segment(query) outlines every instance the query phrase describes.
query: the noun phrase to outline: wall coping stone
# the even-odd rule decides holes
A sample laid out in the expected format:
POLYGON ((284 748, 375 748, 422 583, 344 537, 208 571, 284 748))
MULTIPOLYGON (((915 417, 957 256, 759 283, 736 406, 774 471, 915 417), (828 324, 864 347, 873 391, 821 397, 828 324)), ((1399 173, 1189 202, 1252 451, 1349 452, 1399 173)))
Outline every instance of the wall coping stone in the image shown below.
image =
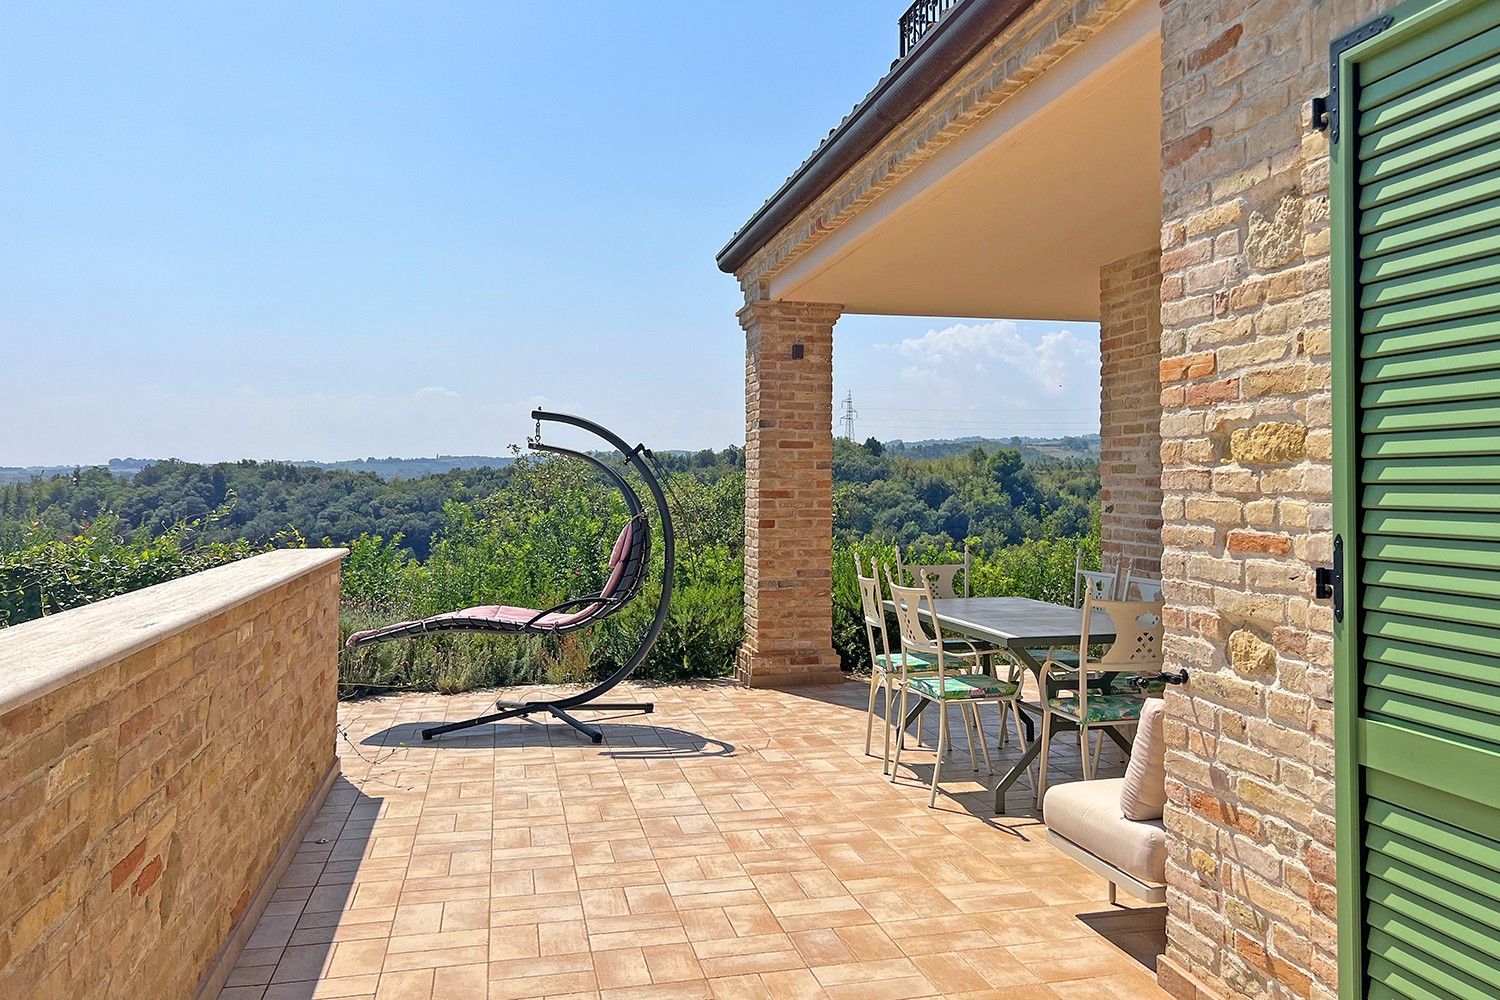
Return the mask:
POLYGON ((347 553, 346 548, 277 550, 0 630, 0 716, 83 678, 89 674, 321 568, 339 562, 347 553))

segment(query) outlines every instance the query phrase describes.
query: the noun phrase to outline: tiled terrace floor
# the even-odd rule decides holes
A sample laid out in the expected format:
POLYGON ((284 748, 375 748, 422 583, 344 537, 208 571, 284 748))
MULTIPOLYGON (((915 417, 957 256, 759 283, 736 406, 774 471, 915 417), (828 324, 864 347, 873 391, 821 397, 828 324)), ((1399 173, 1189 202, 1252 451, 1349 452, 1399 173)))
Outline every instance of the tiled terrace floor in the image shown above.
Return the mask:
MULTIPOLYGON (((1163 943, 1163 909, 1108 906, 1103 882, 1046 845, 1043 826, 1031 816, 1024 782, 1011 795, 1012 817, 992 817, 991 796, 974 780, 959 743, 936 811, 926 808, 931 751, 903 754, 904 779, 893 785, 882 777, 880 759, 863 756, 866 687, 858 683, 786 693, 708 683, 616 691, 611 698, 655 700, 656 714, 603 723, 607 742, 596 747, 562 724, 506 723, 423 744, 420 725, 478 715, 488 704, 481 695, 389 697, 342 705, 341 777, 234 972, 221 1000, 375 997, 379 1000, 454 1000, 538 997, 600 998, 998 997, 1021 1000, 1161 998, 1150 968, 1163 943)), ((1076 742, 1063 738, 1064 770, 1077 770, 1076 742)), ((1122 767, 1111 747, 1105 767, 1122 767)))

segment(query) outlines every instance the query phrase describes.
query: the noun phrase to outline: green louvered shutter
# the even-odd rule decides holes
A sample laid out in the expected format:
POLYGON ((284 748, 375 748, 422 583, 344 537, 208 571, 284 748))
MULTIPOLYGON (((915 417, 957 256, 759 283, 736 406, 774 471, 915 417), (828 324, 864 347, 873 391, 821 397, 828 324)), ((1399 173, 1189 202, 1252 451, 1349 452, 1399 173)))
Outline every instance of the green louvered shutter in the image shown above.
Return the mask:
POLYGON ((1337 778, 1341 997, 1377 1000, 1497 1000, 1500 996, 1500 0, 1428 0, 1402 5, 1380 22, 1335 46, 1337 85, 1330 131, 1333 143, 1336 562, 1342 573, 1342 615, 1335 625, 1338 689, 1337 778))

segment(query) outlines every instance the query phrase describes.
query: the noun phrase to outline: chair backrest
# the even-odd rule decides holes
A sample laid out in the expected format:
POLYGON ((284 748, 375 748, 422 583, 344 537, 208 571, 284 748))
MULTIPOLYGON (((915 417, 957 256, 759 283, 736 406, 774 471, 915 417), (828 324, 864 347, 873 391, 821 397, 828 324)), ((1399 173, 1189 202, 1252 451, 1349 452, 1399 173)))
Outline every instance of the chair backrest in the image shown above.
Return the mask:
POLYGON ((1138 671, 1145 670, 1160 670, 1163 663, 1163 643, 1164 625, 1162 617, 1163 605, 1161 601, 1094 601, 1090 599, 1085 602, 1081 640, 1087 649, 1092 615, 1103 611, 1113 623, 1116 638, 1096 661, 1082 656, 1080 662, 1090 666, 1138 671))
POLYGON ((610 574, 603 589, 597 593, 573 602, 583 605, 575 610, 542 620, 548 627, 560 631, 570 631, 584 626, 597 617, 604 617, 633 599, 642 589, 650 563, 650 526, 645 514, 640 513, 626 521, 613 547, 609 563, 610 574))
POLYGON ((873 664, 879 654, 885 654, 888 663, 890 652, 885 613, 881 600, 878 564, 872 555, 870 565, 872 575, 868 578, 862 575, 862 556, 856 552, 854 556, 857 579, 860 591, 863 620, 873 664), (875 640, 878 632, 880 644, 878 649, 875 640))
MULTIPOLYGON (((1091 596, 1096 601, 1123 599, 1126 595, 1123 590, 1128 573, 1126 560, 1122 556, 1112 571, 1101 562, 1101 570, 1087 570, 1083 568, 1081 548, 1075 555, 1075 577, 1073 603, 1074 607, 1082 608, 1084 596, 1091 596)), ((1134 564, 1132 559, 1129 564, 1132 569, 1134 564)))
POLYGON ((1133 602, 1096 599, 1085 593, 1080 638, 1080 654, 1077 666, 1058 676, 1073 676, 1065 688, 1075 693, 1080 716, 1086 713, 1089 694, 1087 683, 1090 672, 1105 671, 1153 672, 1161 670, 1163 665, 1163 638, 1162 602, 1133 602), (1107 615, 1113 624, 1116 638, 1096 660, 1089 655, 1093 618, 1100 613, 1107 615))
POLYGON ((1131 590, 1135 590, 1135 598, 1141 601, 1160 601, 1162 597, 1162 584, 1160 580, 1132 573, 1126 576, 1122 597, 1127 600, 1131 599, 1131 590))
POLYGON ((903 650, 935 656, 939 673, 943 671, 941 632, 934 616, 930 634, 921 617, 920 610, 924 602, 930 613, 932 597, 928 586, 905 587, 898 584, 891 578, 887 567, 888 577, 887 581, 895 608, 903 650))
POLYGON ((960 596, 957 589, 956 580, 959 573, 963 572, 965 568, 961 562, 950 564, 912 564, 905 567, 915 581, 926 583, 935 599, 952 599, 960 596))

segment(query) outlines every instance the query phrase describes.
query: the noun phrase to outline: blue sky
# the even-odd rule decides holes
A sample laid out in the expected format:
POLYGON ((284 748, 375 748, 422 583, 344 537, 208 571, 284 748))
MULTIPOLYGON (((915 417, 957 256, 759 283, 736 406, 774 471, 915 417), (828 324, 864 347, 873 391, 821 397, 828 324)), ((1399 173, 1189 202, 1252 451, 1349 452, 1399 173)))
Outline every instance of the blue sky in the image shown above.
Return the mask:
MULTIPOLYGON (((0 465, 90 463, 129 455, 200 460, 496 453, 526 433, 525 413, 537 402, 593 416, 659 448, 719 447, 743 441, 743 339, 734 317, 741 294, 713 262, 717 250, 890 65, 903 1, 830 0, 729 5, 665 0, 654 3, 7 4, 0 14, 0 449, 0 465)), ((1097 329, 1087 324, 986 324, 939 319, 844 317, 836 335, 836 396, 854 392, 859 438, 1088 432, 1097 428, 1097 329)))

